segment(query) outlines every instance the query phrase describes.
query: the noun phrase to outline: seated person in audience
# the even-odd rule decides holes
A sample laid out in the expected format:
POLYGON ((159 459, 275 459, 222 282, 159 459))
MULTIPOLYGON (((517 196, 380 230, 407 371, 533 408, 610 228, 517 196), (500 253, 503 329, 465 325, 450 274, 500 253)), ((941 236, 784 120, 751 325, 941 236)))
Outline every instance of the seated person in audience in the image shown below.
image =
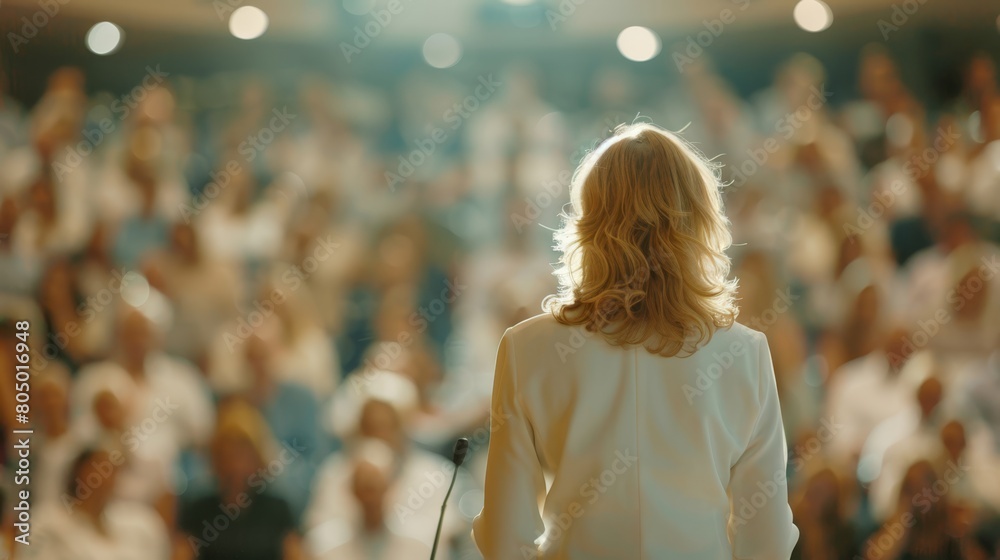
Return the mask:
POLYGON ((879 348, 863 357, 849 362, 833 374, 826 400, 825 417, 833 419, 843 426, 829 444, 831 456, 846 466, 854 463, 871 431, 881 422, 896 415, 912 402, 916 365, 909 368, 916 350, 910 340, 910 332, 897 328, 885 335, 879 348))
POLYGON ((203 363, 210 339, 238 310, 237 305, 243 301, 243 279, 237 264, 206 256, 199 232, 190 224, 179 222, 171 225, 169 245, 162 251, 143 258, 142 269, 150 284, 170 300, 173 312, 171 329, 165 334, 164 347, 171 353, 197 363, 203 363))
POLYGON ((1000 452, 1000 350, 996 350, 983 368, 980 374, 970 382, 965 392, 965 399, 971 406, 969 407, 976 417, 984 423, 992 436, 994 448, 1000 452))
POLYGON ((140 309, 124 305, 118 319, 116 353, 111 359, 91 364, 81 370, 72 389, 74 417, 90 424, 94 420, 90 412, 95 395, 103 390, 108 389, 127 395, 126 421, 129 426, 138 426, 144 419, 167 417, 164 423, 150 437, 162 438, 179 450, 203 443, 212 430, 213 409, 208 388, 200 374, 190 363, 161 352, 161 332, 140 309))
POLYGON ((387 498, 391 483, 390 476, 392 453, 387 447, 382 445, 384 453, 360 453, 354 463, 351 484, 352 495, 361 512, 359 525, 349 540, 323 554, 317 554, 318 558, 332 560, 400 560, 421 559, 429 556, 430 548, 423 542, 394 532, 388 527, 386 517, 390 510, 387 498))
POLYGON ((143 456, 155 458, 159 464, 165 465, 168 472, 192 451, 198 450, 211 433, 214 411, 211 394, 201 375, 190 363, 160 351, 160 332, 142 311, 123 303, 118 318, 116 352, 110 359, 88 365, 79 372, 71 392, 74 421, 90 434, 96 436, 106 430, 94 408, 98 394, 107 391, 114 395, 121 407, 120 443, 141 452, 143 456))
MULTIPOLYGON (((394 452, 394 460, 388 472, 390 483, 387 493, 387 508, 394 513, 386 520, 390 529, 431 545, 453 465, 445 457, 419 449, 411 441, 408 430, 418 399, 415 387, 407 377, 391 372, 375 370, 358 374, 353 383, 349 379, 342 385, 339 399, 334 399, 334 408, 339 410, 335 429, 345 442, 345 449, 331 456, 320 466, 312 493, 313 499, 306 512, 305 524, 310 542, 337 542, 336 536, 357 527, 362 510, 351 500, 351 478, 353 471, 353 457, 360 447, 373 440, 386 444, 394 452)), ((453 506, 445 515, 439 552, 441 558, 447 558, 450 553, 449 541, 463 533, 466 528, 453 506)))
POLYGON ((34 374, 33 385, 34 395, 32 412, 37 423, 33 443, 37 452, 35 458, 32 493, 36 505, 58 500, 73 460, 84 447, 84 439, 81 430, 70 422, 69 391, 71 382, 68 371, 64 363, 57 361, 51 361, 40 371, 34 374))
POLYGON ((894 511, 902 479, 908 466, 921 459, 931 459, 942 455, 940 431, 943 424, 939 406, 943 397, 943 385, 937 377, 931 376, 924 380, 915 392, 915 397, 902 411, 880 423, 866 440, 858 472, 863 483, 871 483, 870 498, 875 518, 880 521, 887 519, 894 511))
MULTIPOLYGON (((160 427, 155 423, 158 416, 152 416, 138 424, 129 425, 126 411, 129 405, 128 395, 108 388, 102 390, 94 396, 93 414, 97 421, 97 431, 86 436, 88 441, 118 454, 121 459, 118 469, 118 480, 115 498, 138 501, 154 506, 169 526, 174 523, 175 497, 172 486, 172 479, 175 455, 171 446, 164 447, 163 441, 150 436, 160 427)), ((162 414, 170 413, 165 410, 162 414)))
POLYGON ((284 500, 274 495, 271 486, 277 478, 290 475, 286 467, 299 458, 285 448, 277 452, 264 421, 251 405, 234 398, 221 405, 216 429, 211 441, 211 459, 217 485, 213 492, 183 507, 179 517, 179 533, 175 538, 176 560, 298 560, 302 558, 300 539, 291 510, 284 500))
POLYGON ((287 466, 289 474, 281 478, 282 494, 288 498, 295 517, 301 516, 309 499, 309 494, 316 469, 326 450, 319 424, 319 406, 313 393, 305 387, 294 382, 280 379, 276 376, 272 344, 253 335, 243 348, 251 385, 243 394, 244 398, 259 410, 278 444, 286 448, 291 447, 301 455, 292 463, 287 466))
POLYGON ((121 458, 120 452, 101 449, 87 449, 76 457, 68 473, 64 492, 57 503, 51 503, 37 511, 31 544, 20 549, 18 558, 33 560, 168 560, 170 556, 170 540, 162 519, 149 507, 139 502, 114 500, 121 458))
POLYGON ((950 420, 943 425, 939 434, 942 451, 936 458, 935 465, 940 472, 961 473, 950 489, 951 501, 961 520, 968 526, 982 512, 1000 512, 1000 456, 993 447, 990 436, 982 427, 971 422, 968 429, 964 423, 957 420, 950 420))
POLYGON ((844 488, 839 477, 832 469, 827 467, 816 472, 809 477, 793 506, 793 519, 800 532, 800 536, 791 556, 791 560, 852 560, 857 551, 854 529, 847 520, 844 488))
POLYGON ((934 468, 929 461, 918 461, 907 469, 898 497, 896 510, 883 526, 863 546, 863 557, 890 560, 963 560, 961 541, 953 535, 952 513, 949 504, 949 484, 934 468))
POLYGON ((990 272, 985 264, 1000 257, 1000 248, 983 243, 970 243, 956 249, 948 255, 945 263, 947 288, 935 299, 929 302, 933 307, 922 316, 925 320, 930 319, 938 309, 944 310, 949 321, 938 319, 940 331, 931 333, 929 347, 956 360, 985 361, 1000 345, 1000 275, 990 272))

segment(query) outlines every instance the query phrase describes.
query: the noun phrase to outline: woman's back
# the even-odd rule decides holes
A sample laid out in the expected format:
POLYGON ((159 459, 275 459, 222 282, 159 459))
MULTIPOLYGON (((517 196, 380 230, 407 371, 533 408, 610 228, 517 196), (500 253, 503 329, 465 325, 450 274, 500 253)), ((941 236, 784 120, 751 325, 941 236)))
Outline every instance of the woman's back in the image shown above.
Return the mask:
POLYGON ((494 391, 494 412, 484 511, 475 523, 475 537, 486 558, 533 558, 582 560, 591 558, 652 559, 788 558, 797 537, 788 505, 785 481, 786 452, 771 364, 764 335, 738 324, 716 332, 711 340, 690 357, 662 357, 639 347, 616 346, 582 328, 559 324, 551 315, 539 315, 509 329, 501 342, 494 391), (543 470, 552 477, 541 518, 530 515, 540 494, 546 493, 543 470), (548 531, 537 550, 532 540, 548 531))
POLYGON ((787 454, 771 358, 763 335, 734 323, 738 312, 728 250, 732 243, 716 168, 680 137, 646 123, 623 126, 582 160, 570 185, 571 208, 555 238, 560 252, 559 291, 542 302, 546 313, 508 329, 500 343, 494 384, 490 442, 483 512, 474 523, 475 540, 487 560, 534 558, 583 560, 592 558, 698 560, 725 558, 787 560, 797 537, 788 505, 785 478, 787 454))

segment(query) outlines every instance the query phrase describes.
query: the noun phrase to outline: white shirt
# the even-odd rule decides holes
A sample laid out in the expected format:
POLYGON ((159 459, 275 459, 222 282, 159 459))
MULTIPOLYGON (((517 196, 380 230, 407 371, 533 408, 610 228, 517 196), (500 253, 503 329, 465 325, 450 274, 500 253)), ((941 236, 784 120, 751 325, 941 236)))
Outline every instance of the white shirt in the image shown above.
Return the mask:
POLYGON ((891 375, 888 357, 884 351, 877 350, 843 365, 833 376, 826 400, 826 417, 841 423, 842 428, 828 444, 828 450, 831 456, 843 464, 852 464, 855 454, 860 453, 865 441, 877 425, 899 413, 915 402, 916 389, 927 373, 929 356, 925 353, 918 353, 912 356, 898 373, 891 375))
POLYGON ((322 560, 407 560, 422 559, 429 556, 431 548, 418 540, 408 537, 396 534, 387 529, 382 533, 374 536, 357 534, 345 543, 333 549, 321 556, 316 556, 322 560))
POLYGON ((474 537, 486 560, 527 558, 588 560, 598 558, 695 560, 788 558, 798 536, 787 500, 787 452, 771 358, 764 335, 738 324, 719 332, 693 355, 685 358, 655 356, 644 349, 613 346, 591 332, 557 323, 550 315, 540 315, 509 328, 500 342, 496 368, 484 508, 474 522, 474 537))
MULTIPOLYGON (((403 457, 403 463, 395 474, 386 499, 385 509, 387 530, 398 536, 421 541, 429 550, 434 538, 441 505, 447 492, 454 466, 450 461, 432 453, 412 448, 403 457)), ((344 545, 350 530, 359 525, 362 512, 351 492, 353 462, 350 456, 338 452, 325 460, 318 470, 312 492, 312 500, 305 514, 306 537, 317 557, 336 546, 344 545)), ((458 513, 457 492, 452 497, 445 515, 437 558, 450 558, 450 541, 464 527, 458 513)))
POLYGON ((113 361, 98 362, 82 368, 72 389, 74 418, 88 424, 96 422, 92 408, 95 397, 104 390, 109 390, 121 399, 127 415, 126 428, 133 428, 131 437, 122 438, 122 443, 132 450, 173 449, 205 443, 214 428, 214 409, 209 388, 192 364, 162 353, 153 352, 145 359, 145 383, 137 381, 120 365, 113 361))
POLYGON ((167 560, 170 555, 170 542, 167 530, 162 521, 152 509, 138 503, 120 501, 109 503, 104 512, 104 521, 109 535, 105 536, 97 532, 91 522, 82 517, 81 513, 68 511, 62 504, 52 504, 49 508, 40 510, 30 545, 22 548, 23 558, 34 560, 167 560))

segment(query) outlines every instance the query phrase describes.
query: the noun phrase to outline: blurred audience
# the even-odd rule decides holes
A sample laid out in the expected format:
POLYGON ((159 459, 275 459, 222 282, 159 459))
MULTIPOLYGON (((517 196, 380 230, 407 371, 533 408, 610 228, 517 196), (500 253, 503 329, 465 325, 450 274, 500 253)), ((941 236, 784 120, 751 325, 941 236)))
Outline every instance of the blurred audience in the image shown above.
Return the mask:
MULTIPOLYGON (((299 84, 271 84, 258 76, 222 79, 231 95, 208 107, 184 84, 157 80, 124 116, 108 93, 88 99, 84 72, 67 68, 54 72, 37 104, 24 112, 4 97, 0 106, 0 369, 2 439, 19 425, 14 414, 15 321, 31 321, 34 534, 24 558, 324 559, 410 560, 427 556, 453 468, 448 458, 454 437, 471 437, 471 451, 446 514, 439 559, 476 559, 468 528, 480 507, 495 348, 504 329, 532 315, 555 286, 550 231, 558 222, 575 162, 643 102, 639 82, 617 68, 598 69, 586 108, 561 113, 546 76, 526 65, 504 71, 499 91, 476 110, 450 108, 467 91, 418 73, 401 78, 413 92, 395 99, 352 83, 308 77, 299 84), (444 115, 445 139, 424 136, 434 114, 444 115), (412 149, 433 140, 434 154, 412 149)), ((776 71, 772 85, 743 100, 705 56, 688 66, 676 85, 649 94, 658 109, 643 117, 678 130, 718 162, 734 233, 734 275, 740 279, 741 321, 769 338, 788 442, 791 501, 801 537, 793 556, 796 560, 1000 559, 1000 93, 992 55, 973 55, 956 98, 925 107, 884 47, 872 46, 858 57, 857 99, 830 89, 824 65, 810 55, 794 54, 776 71)), ((9 507, 16 461, 4 447, 1 491, 9 507)), ((15 534, 8 515, 1 520, 5 543, 15 534)))

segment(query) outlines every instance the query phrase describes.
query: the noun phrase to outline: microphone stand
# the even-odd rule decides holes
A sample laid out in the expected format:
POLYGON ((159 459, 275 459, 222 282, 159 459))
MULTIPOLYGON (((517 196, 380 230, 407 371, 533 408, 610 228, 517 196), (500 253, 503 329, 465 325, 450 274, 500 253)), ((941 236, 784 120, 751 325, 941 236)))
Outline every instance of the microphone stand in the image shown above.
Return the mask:
POLYGON ((434 541, 431 553, 430 560, 435 560, 435 558, 439 542, 446 507, 457 478, 458 469, 464 461, 468 450, 468 438, 459 438, 456 442, 453 453, 452 461, 455 466, 449 487, 441 507, 441 511, 438 522, 434 541))

